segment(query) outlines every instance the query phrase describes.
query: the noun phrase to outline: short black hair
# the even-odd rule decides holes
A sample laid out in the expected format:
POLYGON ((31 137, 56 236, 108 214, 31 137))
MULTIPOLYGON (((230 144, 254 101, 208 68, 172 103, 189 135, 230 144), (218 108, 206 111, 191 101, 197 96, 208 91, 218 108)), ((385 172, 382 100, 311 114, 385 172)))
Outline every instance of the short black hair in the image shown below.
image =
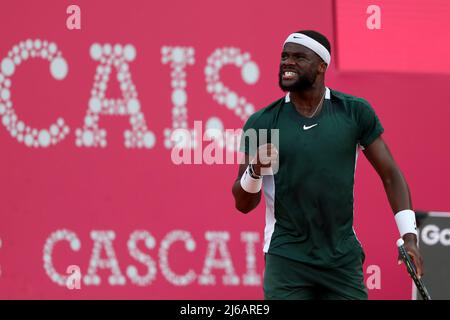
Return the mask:
POLYGON ((316 31, 312 30, 302 30, 300 31, 296 31, 296 33, 300 33, 304 34, 309 37, 317 41, 325 47, 331 55, 331 46, 329 40, 322 34, 316 31))

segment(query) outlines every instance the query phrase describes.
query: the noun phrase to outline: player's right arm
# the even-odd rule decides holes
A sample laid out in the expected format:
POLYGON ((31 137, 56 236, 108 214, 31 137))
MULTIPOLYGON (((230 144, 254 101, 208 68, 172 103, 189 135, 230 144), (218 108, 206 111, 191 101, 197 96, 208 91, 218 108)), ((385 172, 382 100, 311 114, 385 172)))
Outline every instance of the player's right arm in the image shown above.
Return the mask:
MULTIPOLYGON (((252 187, 246 187, 247 191, 243 189, 243 175, 248 175, 249 164, 252 163, 253 172, 262 179, 262 175, 267 174, 266 172, 270 172, 270 168, 278 156, 278 152, 275 146, 271 144, 267 144, 259 147, 256 155, 256 159, 251 160, 249 154, 245 154, 244 163, 240 164, 237 178, 233 184, 232 191, 235 201, 235 205, 236 209, 245 214, 257 207, 261 199, 261 188, 256 193, 254 189, 249 192, 252 187)), ((249 179, 254 179, 252 183, 256 182, 254 178, 249 177, 249 179)))

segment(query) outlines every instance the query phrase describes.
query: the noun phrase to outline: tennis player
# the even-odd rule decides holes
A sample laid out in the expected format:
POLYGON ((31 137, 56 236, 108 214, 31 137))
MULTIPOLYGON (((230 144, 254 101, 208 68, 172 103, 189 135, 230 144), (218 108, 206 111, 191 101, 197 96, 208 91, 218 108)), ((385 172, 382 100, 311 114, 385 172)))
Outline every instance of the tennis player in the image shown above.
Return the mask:
POLYGON ((325 36, 315 31, 305 30, 290 34, 283 43, 279 73, 279 85, 286 95, 253 114, 245 124, 241 148, 247 155, 245 163, 240 165, 238 176, 232 188, 236 207, 241 212, 248 213, 260 204, 262 188, 265 196, 266 218, 264 247, 265 257, 264 290, 265 299, 368 299, 363 277, 364 252, 353 230, 354 200, 354 179, 358 150, 362 151, 381 178, 401 236, 417 270, 418 276, 423 274, 422 258, 418 248, 415 216, 407 183, 392 156, 382 136, 384 130, 374 110, 366 100, 328 88, 324 82, 326 72, 331 60, 331 45, 325 36), (246 139, 246 132, 261 129, 279 129, 279 145, 258 141, 253 144, 246 139), (277 172, 269 169, 277 162, 277 172))

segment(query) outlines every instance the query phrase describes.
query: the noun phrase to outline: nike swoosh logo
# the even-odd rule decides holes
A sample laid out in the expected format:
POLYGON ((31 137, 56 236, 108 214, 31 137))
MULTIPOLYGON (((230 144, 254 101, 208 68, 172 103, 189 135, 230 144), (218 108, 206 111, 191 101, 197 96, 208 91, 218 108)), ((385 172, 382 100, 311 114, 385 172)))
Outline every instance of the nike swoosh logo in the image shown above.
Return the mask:
POLYGON ((303 128, 303 130, 308 130, 318 125, 317 122, 316 124, 308 126, 304 125, 303 128))
POLYGON ((293 36, 293 38, 298 39, 300 39, 304 37, 293 36))

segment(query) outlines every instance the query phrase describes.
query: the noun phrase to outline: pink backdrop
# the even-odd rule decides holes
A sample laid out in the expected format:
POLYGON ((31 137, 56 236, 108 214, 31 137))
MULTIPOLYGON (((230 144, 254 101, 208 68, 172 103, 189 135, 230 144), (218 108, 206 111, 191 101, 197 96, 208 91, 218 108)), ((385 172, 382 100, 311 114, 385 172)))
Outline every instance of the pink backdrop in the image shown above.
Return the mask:
MULTIPOLYGON (((263 268, 262 243, 264 220, 264 206, 246 216, 235 211, 230 189, 237 172, 237 165, 174 165, 164 134, 175 123, 186 123, 192 129, 195 121, 226 128, 241 128, 247 111, 261 108, 282 95, 277 86, 277 72, 281 44, 288 33, 300 29, 318 29, 333 41, 333 61, 342 63, 342 71, 333 62, 326 78, 329 87, 366 98, 375 108, 385 128, 385 138, 409 183, 416 208, 448 212, 450 150, 446 139, 448 135, 449 68, 445 58, 421 45, 401 56, 388 49, 406 31, 401 25, 387 24, 380 30, 368 30, 365 23, 367 6, 349 8, 350 1, 281 1, 263 4, 259 1, 88 1, 76 1, 81 9, 81 30, 67 30, 67 1, 15 1, 2 1, 0 8, 0 110, 3 124, 0 129, 1 158, 0 257, 0 298, 47 298, 228 299, 258 299, 263 298, 261 284, 263 268), (393 62, 408 58, 439 60, 446 72, 435 75, 436 65, 414 69, 414 64, 396 69, 393 62), (68 265, 79 265, 82 277, 81 290, 69 290, 63 283, 68 265), (372 46, 384 49, 384 54, 366 59, 354 48, 372 46), (120 72, 111 64, 110 82, 106 82, 105 67, 96 68, 113 56, 120 72), (370 41, 376 32, 398 34, 387 43, 370 41), (91 130, 96 121, 106 138, 91 130), (102 89, 106 99, 111 99, 100 111, 102 89), (348 19, 347 12, 362 19, 348 19), (181 115, 187 109, 187 119, 181 115)), ((402 267, 396 265, 396 228, 380 180, 362 155, 357 168, 355 229, 366 251, 366 279, 377 266, 381 272, 380 287, 369 290, 370 299, 410 299, 411 283, 402 267)), ((445 26, 425 24, 431 38, 445 26)), ((444 52, 450 51, 448 41, 436 39, 444 52)), ((438 13, 442 1, 434 1, 438 13)), ((378 1, 383 19, 383 1, 378 1)))

